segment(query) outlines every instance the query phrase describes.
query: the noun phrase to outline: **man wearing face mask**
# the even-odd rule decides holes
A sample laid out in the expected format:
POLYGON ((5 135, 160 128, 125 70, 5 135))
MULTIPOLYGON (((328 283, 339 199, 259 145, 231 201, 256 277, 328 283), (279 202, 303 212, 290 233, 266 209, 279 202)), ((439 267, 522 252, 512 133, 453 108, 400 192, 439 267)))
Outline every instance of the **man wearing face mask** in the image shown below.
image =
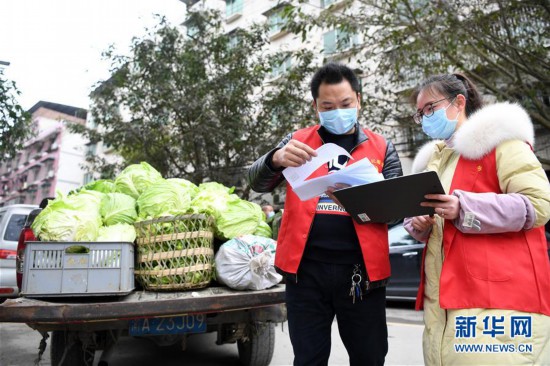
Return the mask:
POLYGON ((271 220, 275 214, 275 212, 273 206, 269 205, 264 205, 263 207, 262 205, 262 210, 264 213, 266 217, 266 219, 269 223, 270 218, 271 220))
MULTIPOLYGON (((340 335, 349 355, 351 365, 383 365, 387 351, 387 329, 385 313, 385 286, 390 275, 386 224, 358 224, 336 203, 332 192, 337 187, 331 187, 324 195, 302 202, 287 183, 286 203, 279 233, 275 265, 286 277, 286 299, 290 337, 294 352, 294 365, 327 365, 330 353, 332 323, 336 315, 340 335)), ((249 183, 256 192, 270 192, 285 180, 281 170, 287 167, 298 167, 316 155, 315 150, 325 143, 334 143, 346 149, 354 157, 350 162, 346 156, 339 156, 322 168, 328 174, 363 159, 368 159, 386 179, 402 175, 401 163, 393 145, 380 135, 361 127, 357 121, 361 106, 359 81, 351 69, 341 64, 329 63, 318 70, 310 82, 313 102, 320 124, 298 130, 288 135, 272 150, 257 160, 249 170, 249 183)))

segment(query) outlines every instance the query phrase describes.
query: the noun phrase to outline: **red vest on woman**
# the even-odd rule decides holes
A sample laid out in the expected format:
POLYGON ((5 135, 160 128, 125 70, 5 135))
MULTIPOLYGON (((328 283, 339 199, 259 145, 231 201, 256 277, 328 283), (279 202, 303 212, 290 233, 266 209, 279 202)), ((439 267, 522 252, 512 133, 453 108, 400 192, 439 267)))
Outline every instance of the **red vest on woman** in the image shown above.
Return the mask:
MULTIPOLYGON (((451 221, 445 221, 443 236, 444 258, 440 281, 440 307, 447 309, 465 309, 469 308, 506 309, 550 315, 550 264, 547 252, 547 244, 543 227, 520 231, 494 234, 465 234, 458 230, 451 221)), ((456 189, 477 193, 490 192, 501 193, 496 166, 496 149, 479 160, 467 160, 460 156, 450 188, 450 194, 456 189)), ((423 298, 423 279, 416 304, 420 306, 423 298)))
MULTIPOLYGON (((284 272, 296 274, 302 257, 316 211, 319 197, 302 202, 293 191, 291 186, 287 183, 287 190, 284 211, 277 241, 277 249, 275 259, 275 265, 284 272)), ((353 221, 359 241, 365 264, 370 281, 376 281, 389 278, 390 272, 388 238, 387 225, 370 223, 366 224, 359 224, 353 221)), ((353 159, 348 160, 348 164, 352 164, 364 158, 368 158, 381 173, 386 153, 386 141, 383 137, 368 130, 363 130, 368 139, 355 147, 351 153, 353 159)), ((293 134, 292 138, 302 142, 317 150, 323 143, 318 133, 319 125, 299 130, 293 134)), ((324 164, 312 174, 311 178, 328 174, 328 164, 324 164)))

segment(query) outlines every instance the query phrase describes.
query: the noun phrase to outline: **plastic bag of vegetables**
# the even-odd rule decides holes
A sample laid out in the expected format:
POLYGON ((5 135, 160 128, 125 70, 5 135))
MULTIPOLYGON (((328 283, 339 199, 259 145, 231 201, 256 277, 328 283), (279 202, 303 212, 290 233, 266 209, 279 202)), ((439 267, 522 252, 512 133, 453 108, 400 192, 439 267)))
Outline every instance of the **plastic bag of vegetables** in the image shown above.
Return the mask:
POLYGON ((273 239, 252 235, 244 235, 232 239, 222 244, 215 256, 216 277, 219 282, 226 285, 231 288, 239 290, 262 290, 273 286, 277 284, 282 280, 282 276, 277 273, 274 266, 274 258, 276 247, 276 243, 273 239))

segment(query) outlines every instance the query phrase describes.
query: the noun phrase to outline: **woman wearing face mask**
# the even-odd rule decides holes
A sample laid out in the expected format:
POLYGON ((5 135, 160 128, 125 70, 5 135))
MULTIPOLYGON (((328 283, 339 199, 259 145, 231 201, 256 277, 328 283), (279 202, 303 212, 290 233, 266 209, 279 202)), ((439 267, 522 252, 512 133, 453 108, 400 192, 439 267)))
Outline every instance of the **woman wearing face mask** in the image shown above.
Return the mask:
POLYGON ((423 340, 424 360, 427 365, 550 365, 550 266, 543 226, 550 218, 550 187, 545 174, 533 151, 534 134, 532 124, 526 111, 517 104, 501 103, 483 106, 478 92, 470 80, 460 74, 434 76, 421 83, 413 97, 417 110, 413 117, 427 135, 438 140, 428 144, 420 150, 413 165, 413 171, 431 170, 437 172, 448 195, 427 195, 426 199, 437 200, 421 204, 435 208, 436 217, 422 216, 405 219, 405 227, 412 236, 427 243, 424 253, 421 282, 416 306, 424 309, 425 329, 423 340))

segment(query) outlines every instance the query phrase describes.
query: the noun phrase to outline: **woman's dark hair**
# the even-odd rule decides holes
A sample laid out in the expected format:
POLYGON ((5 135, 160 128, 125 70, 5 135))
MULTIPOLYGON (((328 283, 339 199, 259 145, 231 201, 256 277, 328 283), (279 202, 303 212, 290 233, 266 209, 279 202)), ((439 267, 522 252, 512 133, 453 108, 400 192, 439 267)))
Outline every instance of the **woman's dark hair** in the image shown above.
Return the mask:
POLYGON ((465 95, 466 100, 466 110, 465 112, 467 117, 483 106, 483 101, 476 87, 471 80, 461 73, 456 73, 452 74, 445 74, 432 76, 423 81, 411 95, 411 102, 416 105, 416 100, 420 92, 426 89, 430 90, 451 98, 455 97, 459 94, 465 95))
POLYGON ((319 95, 319 88, 322 83, 331 84, 338 84, 345 79, 349 82, 352 88, 356 93, 360 93, 360 82, 352 69, 342 64, 338 63, 330 62, 321 67, 313 76, 310 86, 312 95, 315 101, 319 95))

